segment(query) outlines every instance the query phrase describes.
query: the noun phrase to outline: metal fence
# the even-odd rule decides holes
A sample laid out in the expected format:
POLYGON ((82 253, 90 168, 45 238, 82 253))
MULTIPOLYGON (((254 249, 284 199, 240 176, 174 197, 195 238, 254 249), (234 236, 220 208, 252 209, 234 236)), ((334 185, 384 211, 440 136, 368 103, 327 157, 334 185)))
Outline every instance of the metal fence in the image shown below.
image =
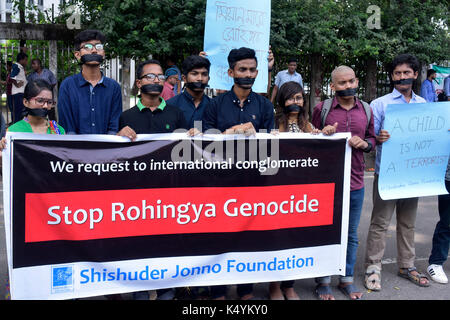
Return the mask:
MULTIPOLYGON (((6 87, 5 81, 7 76, 7 61, 16 62, 17 55, 20 51, 19 45, 0 45, 0 71, 1 91, 0 110, 7 124, 11 121, 11 115, 7 106, 6 87)), ((58 43, 57 54, 57 73, 55 76, 58 82, 57 89, 65 78, 80 71, 80 67, 74 55, 72 47, 58 43)), ((43 40, 41 45, 26 45, 26 53, 28 56, 28 62, 27 73, 32 73, 31 61, 36 58, 40 59, 43 68, 49 68, 49 48, 43 40)), ((104 75, 115 80, 122 85, 123 58, 113 58, 115 59, 106 60, 102 66, 102 71, 104 75)), ((132 60, 130 71, 131 75, 130 86, 134 83, 134 72, 135 64, 132 60)))

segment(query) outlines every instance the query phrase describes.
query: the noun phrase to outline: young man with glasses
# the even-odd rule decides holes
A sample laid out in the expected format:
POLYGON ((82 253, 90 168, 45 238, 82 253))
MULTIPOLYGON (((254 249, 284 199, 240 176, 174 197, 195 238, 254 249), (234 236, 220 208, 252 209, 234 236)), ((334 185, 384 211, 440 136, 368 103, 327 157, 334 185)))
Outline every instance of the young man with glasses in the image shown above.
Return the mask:
POLYGON ((137 134, 168 133, 180 128, 186 128, 185 120, 182 111, 177 107, 167 102, 160 96, 162 92, 164 83, 166 79, 161 66, 157 60, 147 60, 138 66, 136 74, 136 85, 139 89, 141 94, 139 99, 137 105, 123 112, 120 117, 118 135, 127 137, 134 141, 137 134))
POLYGON ((120 85, 114 80, 103 75, 99 68, 105 57, 105 52, 104 47, 105 37, 99 30, 86 30, 79 33, 75 39, 75 50, 74 55, 81 65, 81 72, 77 74, 70 76, 63 80, 59 89, 58 108, 59 122, 66 130, 67 134, 116 134, 118 131, 118 122, 122 109, 122 97, 120 85))

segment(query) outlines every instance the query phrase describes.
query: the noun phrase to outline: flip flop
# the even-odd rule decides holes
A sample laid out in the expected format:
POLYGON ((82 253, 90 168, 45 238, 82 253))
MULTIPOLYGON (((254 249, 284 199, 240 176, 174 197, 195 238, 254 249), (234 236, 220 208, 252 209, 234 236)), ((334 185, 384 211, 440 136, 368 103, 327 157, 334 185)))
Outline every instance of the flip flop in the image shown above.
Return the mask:
POLYGON ((321 284, 317 285, 315 289, 315 293, 318 299, 321 300, 327 300, 320 297, 323 295, 329 295, 333 297, 334 297, 331 289, 329 285, 319 285, 321 284))
POLYGON ((352 300, 360 300, 362 299, 357 297, 354 299, 351 296, 351 294, 361 293, 354 285, 353 283, 350 283, 344 286, 343 287, 340 283, 338 286, 339 290, 345 295, 352 300))
POLYGON ((412 268, 400 268, 397 275, 401 277, 409 280, 415 284, 421 287, 429 287, 430 285, 429 280, 427 276, 419 272, 418 272, 416 267, 412 267, 412 268), (426 279, 429 281, 425 283, 420 282, 421 278, 422 279, 426 279), (417 271, 417 275, 413 275, 412 273, 413 271, 417 271))

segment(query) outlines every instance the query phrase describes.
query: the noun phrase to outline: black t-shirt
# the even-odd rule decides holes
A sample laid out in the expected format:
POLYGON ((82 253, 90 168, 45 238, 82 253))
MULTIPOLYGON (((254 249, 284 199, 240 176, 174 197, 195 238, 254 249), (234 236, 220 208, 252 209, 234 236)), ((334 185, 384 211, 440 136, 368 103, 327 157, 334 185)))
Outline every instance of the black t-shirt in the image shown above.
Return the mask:
POLYGON ((123 127, 128 126, 134 130, 138 134, 170 133, 177 129, 181 128, 186 129, 186 125, 182 111, 178 107, 166 103, 161 105, 152 112, 149 108, 141 106, 141 108, 137 105, 122 113, 119 120, 119 132, 123 127))

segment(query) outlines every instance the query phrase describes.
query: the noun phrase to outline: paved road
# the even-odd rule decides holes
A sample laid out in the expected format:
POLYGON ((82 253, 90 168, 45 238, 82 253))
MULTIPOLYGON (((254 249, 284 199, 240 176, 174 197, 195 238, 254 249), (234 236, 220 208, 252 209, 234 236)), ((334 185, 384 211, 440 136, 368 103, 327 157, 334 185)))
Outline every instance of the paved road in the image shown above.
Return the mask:
MULTIPOLYGON (((419 287, 404 279, 397 276, 396 253, 396 244, 395 217, 392 222, 387 235, 387 246, 383 262, 382 281, 382 292, 368 292, 363 288, 364 270, 362 264, 372 205, 372 193, 373 173, 366 173, 365 179, 366 189, 364 205, 359 230, 360 243, 355 274, 355 282, 364 293, 363 299, 370 300, 450 300, 450 285, 443 285, 432 282, 430 287, 426 288, 419 287)), ((420 198, 416 228, 416 265, 420 270, 425 271, 428 264, 428 258, 430 253, 432 236, 438 219, 437 204, 437 197, 420 198)), ((4 229, 3 208, 1 205, 0 216, 0 257, 0 300, 4 300, 5 290, 5 282, 7 275, 7 268, 4 229)), ((315 300, 316 298, 313 292, 315 285, 314 279, 296 280, 295 288, 302 300, 315 300)), ((264 299, 268 298, 267 294, 268 283, 255 285, 255 294, 264 299)), ((337 300, 347 299, 339 290, 333 289, 337 300)), ((450 276, 450 261, 443 266, 446 273, 450 276)), ((235 287, 231 286, 229 293, 231 297, 235 297, 235 287)), ((333 287, 337 285, 337 277, 333 277, 332 282, 333 287)), ((89 299, 103 299, 101 296, 89 299)), ((130 295, 124 295, 125 298, 130 298, 130 295)))

